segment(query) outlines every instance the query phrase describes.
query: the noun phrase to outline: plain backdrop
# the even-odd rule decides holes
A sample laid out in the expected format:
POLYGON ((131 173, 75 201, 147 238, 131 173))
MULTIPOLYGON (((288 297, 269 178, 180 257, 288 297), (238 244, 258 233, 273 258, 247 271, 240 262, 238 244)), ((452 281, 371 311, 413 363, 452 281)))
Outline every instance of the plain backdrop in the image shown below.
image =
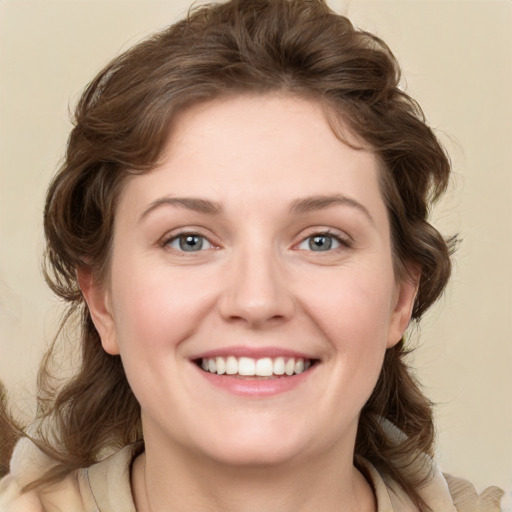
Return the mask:
MULTIPOLYGON (((454 174, 448 195, 433 212, 433 220, 446 236, 458 232, 464 241, 456 254, 454 276, 444 297, 410 336, 417 348, 412 361, 429 397, 437 404, 438 458, 443 470, 471 479, 479 489, 495 483, 506 490, 505 510, 512 510, 512 237, 512 1, 464 0, 330 1, 337 12, 348 13, 355 24, 381 36, 396 53, 404 72, 403 87, 421 102, 428 120, 448 149, 453 162, 454 174)), ((0 0, 0 378, 7 386, 14 404, 28 415, 33 408, 36 370, 44 347, 54 336, 61 307, 46 288, 40 272, 42 249, 42 210, 46 187, 63 154, 70 125, 69 112, 84 86, 107 61, 150 33, 175 21, 187 11, 190 1, 0 0)))

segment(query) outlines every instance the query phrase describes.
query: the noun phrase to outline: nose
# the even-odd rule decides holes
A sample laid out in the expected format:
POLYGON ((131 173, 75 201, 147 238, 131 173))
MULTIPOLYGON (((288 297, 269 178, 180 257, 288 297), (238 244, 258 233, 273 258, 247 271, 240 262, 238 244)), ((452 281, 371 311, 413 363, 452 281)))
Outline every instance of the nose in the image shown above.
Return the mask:
POLYGON ((242 251, 233 257, 225 278, 223 292, 219 302, 220 315, 226 320, 232 322, 242 322, 254 328, 286 321, 293 315, 295 307, 289 280, 285 274, 282 263, 277 255, 273 253, 272 248, 267 249, 242 251))

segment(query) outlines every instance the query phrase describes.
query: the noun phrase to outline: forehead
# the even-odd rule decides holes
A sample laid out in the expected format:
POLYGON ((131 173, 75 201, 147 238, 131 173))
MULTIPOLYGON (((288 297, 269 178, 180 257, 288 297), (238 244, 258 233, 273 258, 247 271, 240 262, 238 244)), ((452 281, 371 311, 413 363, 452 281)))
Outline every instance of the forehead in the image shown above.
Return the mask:
POLYGON ((176 116, 169 137, 158 166, 148 173, 130 178, 123 195, 131 205, 153 201, 156 195, 198 196, 230 204, 274 198, 275 202, 292 201, 298 197, 341 193, 354 196, 370 205, 382 208, 378 179, 380 168, 379 159, 337 118, 336 126, 345 142, 335 133, 326 113, 325 106, 318 102, 287 94, 269 94, 265 95, 244 95, 217 99, 189 107, 176 116))
MULTIPOLYGON (((285 150, 285 144, 295 144, 299 154, 322 143, 325 149, 329 144, 338 147, 340 142, 355 149, 366 150, 373 154, 368 144, 359 137, 343 118, 340 108, 330 102, 285 91, 258 94, 242 93, 238 95, 228 95, 194 104, 178 112, 173 121, 168 140, 163 152, 163 159, 172 157, 188 150, 189 143, 211 142, 224 152, 229 148, 228 156, 234 153, 237 143, 247 150, 258 146, 258 151, 262 151, 264 144, 270 152, 276 144, 281 144, 285 150)), ((322 154, 318 153, 316 158, 321 158, 322 154)))

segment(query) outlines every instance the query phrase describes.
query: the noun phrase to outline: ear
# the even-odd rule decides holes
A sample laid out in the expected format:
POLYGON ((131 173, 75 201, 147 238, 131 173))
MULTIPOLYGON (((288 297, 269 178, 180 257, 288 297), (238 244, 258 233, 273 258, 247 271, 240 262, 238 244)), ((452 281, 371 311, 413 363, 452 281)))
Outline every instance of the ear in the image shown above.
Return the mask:
POLYGON ((112 313, 112 309, 110 295, 106 287, 96 281, 89 266, 84 266, 77 269, 77 276, 79 285, 88 307, 91 317, 102 342, 103 349, 108 353, 112 355, 119 355, 119 350, 115 329, 114 319, 112 313))
POLYGON ((407 269, 406 275, 401 281, 396 283, 396 292, 393 301, 393 310, 391 316, 388 337, 387 348, 391 348, 401 340, 406 329, 410 321, 414 305, 418 290, 421 273, 420 267, 411 265, 407 269))

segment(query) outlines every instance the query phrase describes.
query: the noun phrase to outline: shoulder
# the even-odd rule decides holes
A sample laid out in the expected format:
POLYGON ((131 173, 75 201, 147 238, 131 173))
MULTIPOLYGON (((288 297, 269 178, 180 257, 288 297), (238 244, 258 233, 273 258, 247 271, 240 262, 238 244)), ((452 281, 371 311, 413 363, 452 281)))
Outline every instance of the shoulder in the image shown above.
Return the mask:
MULTIPOLYGON (((464 479, 441 473, 433 462, 429 461, 428 467, 429 477, 423 485, 418 489, 418 493, 433 512, 503 512, 499 504, 504 493, 499 487, 490 487, 478 494, 473 484, 464 479)), ((403 490, 395 481, 384 474, 380 474, 370 463, 364 461, 363 469, 374 490, 378 506, 378 512, 418 512, 417 508, 411 501, 403 490)))
POLYGON ((42 452, 28 438, 23 438, 17 444, 12 455, 9 474, 0 480, 0 512, 47 512, 61 510, 65 510, 81 512, 80 504, 81 500, 79 480, 77 472, 72 472, 60 482, 46 487, 23 492, 23 488, 31 483, 55 465, 55 461, 42 452))
POLYGON ((0 480, 0 512, 11 512, 19 511, 34 512, 44 511, 42 505, 35 492, 30 492, 22 493, 22 488, 34 480, 44 471, 51 468, 51 461, 26 438, 22 438, 17 443, 10 462, 10 472, 0 480))
POLYGON ((473 484, 467 480, 447 474, 441 473, 437 467, 433 465, 432 477, 427 482, 419 491, 426 502, 434 511, 439 510, 445 510, 445 508, 441 508, 441 504, 445 504, 446 510, 452 512, 501 512, 502 509, 500 504, 504 491, 497 487, 489 487, 479 494, 473 484))
POLYGON ((24 492, 23 488, 32 482, 56 463, 43 453, 28 439, 22 439, 15 448, 10 466, 10 473, 0 480, 0 512, 94 512, 104 507, 99 505, 109 503, 105 510, 115 509, 120 501, 127 504, 123 509, 127 512, 134 511, 130 488, 129 469, 134 452, 133 446, 127 447, 91 467, 72 471, 62 480, 54 484, 24 492))
POLYGON ((502 510, 500 505, 504 492, 501 488, 494 486, 489 487, 479 494, 476 490, 473 484, 466 480, 449 474, 443 474, 457 511, 466 512, 499 512, 502 510))
MULTIPOLYGON (((415 474, 424 476, 424 483, 416 490, 433 512, 502 512, 501 503, 504 491, 498 487, 489 487, 479 494, 472 483, 466 480, 441 472, 434 460, 424 453, 420 453, 417 457, 413 458, 407 468, 415 474)), ((411 512, 418 511, 409 500, 406 494, 398 484, 385 475, 380 476, 373 467, 373 479, 380 482, 380 490, 383 497, 388 500, 389 506, 389 512, 411 512)), ((388 435, 393 439, 401 439, 405 437, 404 433, 388 420, 383 419, 382 423, 388 435)))
POLYGON ((85 508, 85 505, 80 487, 78 476, 78 472, 72 472, 67 477, 56 484, 40 489, 34 489, 26 492, 22 492, 22 488, 15 476, 9 474, 0 481, 0 512, 59 512, 64 510, 71 512, 89 512, 90 508, 85 508))

